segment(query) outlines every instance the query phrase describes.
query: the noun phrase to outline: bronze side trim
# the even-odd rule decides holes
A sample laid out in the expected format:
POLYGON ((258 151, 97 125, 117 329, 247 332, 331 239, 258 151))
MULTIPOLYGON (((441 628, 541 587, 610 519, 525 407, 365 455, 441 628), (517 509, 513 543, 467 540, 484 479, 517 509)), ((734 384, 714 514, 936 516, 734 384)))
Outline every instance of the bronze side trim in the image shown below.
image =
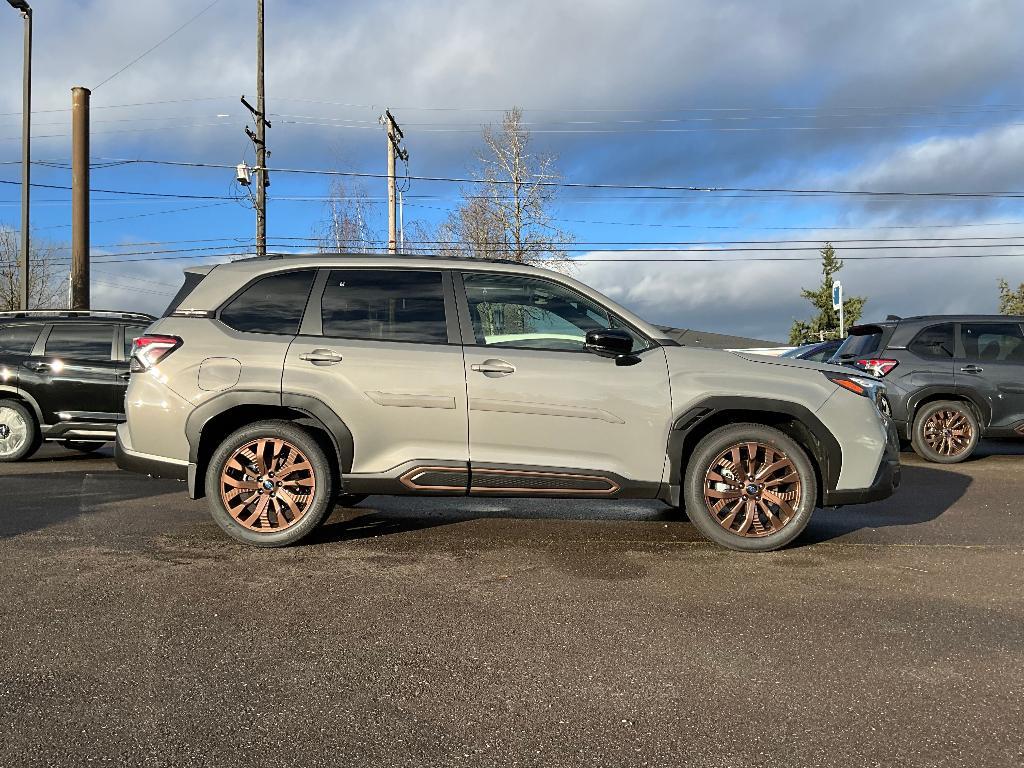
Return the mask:
POLYGON ((518 494, 556 494, 579 495, 593 495, 597 496, 612 495, 621 489, 617 483, 604 476, 520 470, 478 469, 472 471, 472 476, 484 475, 518 477, 530 477, 571 480, 599 481, 608 483, 609 487, 605 489, 540 488, 525 488, 514 486, 491 487, 471 485, 469 491, 480 493, 499 493, 512 491, 518 494))
POLYGON ((415 482, 416 478, 428 472, 438 472, 448 474, 467 474, 467 469, 449 467, 427 466, 417 467, 403 474, 399 479, 401 483, 411 490, 436 491, 455 491, 466 492, 466 485, 448 486, 422 485, 415 482))

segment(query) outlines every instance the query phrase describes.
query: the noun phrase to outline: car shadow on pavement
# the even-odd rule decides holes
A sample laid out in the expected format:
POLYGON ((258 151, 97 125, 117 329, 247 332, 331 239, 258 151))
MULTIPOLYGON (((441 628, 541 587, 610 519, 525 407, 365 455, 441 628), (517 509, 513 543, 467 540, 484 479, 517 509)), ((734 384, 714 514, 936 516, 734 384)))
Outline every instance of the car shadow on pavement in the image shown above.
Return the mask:
POLYGON ((901 486, 891 498, 862 505, 852 505, 816 511, 807 528, 793 544, 797 547, 831 540, 860 530, 924 524, 939 518, 961 499, 973 481, 969 476, 943 468, 903 464, 901 486))

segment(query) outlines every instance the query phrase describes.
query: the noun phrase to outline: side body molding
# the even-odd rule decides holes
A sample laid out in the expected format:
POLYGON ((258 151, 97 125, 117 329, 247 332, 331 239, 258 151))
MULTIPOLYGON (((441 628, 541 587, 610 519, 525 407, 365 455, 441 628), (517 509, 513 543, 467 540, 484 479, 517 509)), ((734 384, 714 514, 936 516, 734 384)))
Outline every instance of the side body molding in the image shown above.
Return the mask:
POLYGON ((701 432, 698 427, 722 413, 735 412, 749 412, 773 414, 781 421, 793 421, 803 433, 803 437, 820 469, 823 486, 822 493, 836 488, 842 465, 842 450, 837 440, 812 411, 800 404, 782 400, 736 396, 711 396, 692 405, 674 421, 668 444, 668 454, 670 462, 670 485, 676 486, 681 484, 685 466, 701 432))

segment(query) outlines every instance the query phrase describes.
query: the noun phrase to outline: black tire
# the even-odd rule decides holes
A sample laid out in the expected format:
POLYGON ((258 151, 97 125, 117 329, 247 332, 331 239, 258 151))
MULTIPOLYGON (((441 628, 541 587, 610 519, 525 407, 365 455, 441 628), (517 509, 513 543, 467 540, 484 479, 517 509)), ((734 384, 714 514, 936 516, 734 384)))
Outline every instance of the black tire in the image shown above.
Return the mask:
POLYGON ((972 455, 978 444, 981 432, 978 420, 970 406, 962 401, 935 401, 922 406, 915 415, 911 437, 912 447, 917 454, 929 462, 944 464, 954 464, 964 461, 972 455))
POLYGON ((777 429, 760 424, 741 423, 720 428, 702 438, 691 455, 684 479, 684 498, 687 516, 701 534, 712 541, 730 549, 752 552, 772 551, 785 546, 799 536, 808 523, 817 503, 818 484, 814 466, 804 450, 796 441, 777 429), (729 457, 733 448, 740 449, 741 467, 734 473, 724 465, 737 466, 729 457), (754 475, 752 480, 748 478, 750 446, 754 446, 754 475), (712 509, 705 491, 717 498, 721 505, 717 510, 712 509), (770 469, 764 476, 758 476, 764 469, 770 469))
POLYGON ((206 474, 205 487, 211 516, 226 533, 239 542, 260 547, 281 547, 296 543, 314 530, 334 506, 332 467, 320 445, 307 431, 289 422, 274 420, 258 422, 235 431, 224 440, 211 457, 206 474), (266 474, 256 474, 259 468, 255 461, 249 464, 251 473, 236 463, 229 464, 235 454, 262 439, 272 441, 261 461, 266 474), (310 469, 285 474, 288 460, 297 455, 303 457, 310 469), (230 510, 224 498, 233 491, 229 483, 246 485, 246 491, 239 490, 235 497, 240 502, 230 510), (287 519, 289 512, 284 502, 284 495, 301 507, 301 515, 293 515, 293 522, 287 519), (274 453, 277 444, 285 443, 290 452, 274 453), (266 496, 265 512, 258 520, 255 516, 266 496), (274 481, 275 465, 282 474, 274 481), (300 484, 311 487, 312 491, 304 493, 300 484), (246 500, 242 498, 244 492, 253 492, 246 500), (267 482, 278 487, 264 489, 267 482), (265 528, 261 524, 264 519, 267 523, 265 528))
POLYGON ((61 443, 64 448, 71 450, 75 450, 84 453, 91 453, 97 451, 105 445, 105 442, 86 442, 80 441, 66 440, 61 443))
POLYGON ((336 503, 340 506, 348 508, 355 507, 368 498, 368 494, 348 493, 341 493, 336 498, 336 503))
POLYGON ((38 423, 30 410, 17 401, 6 399, 0 401, 0 462, 15 462, 27 459, 38 450, 42 442, 42 438, 38 423))

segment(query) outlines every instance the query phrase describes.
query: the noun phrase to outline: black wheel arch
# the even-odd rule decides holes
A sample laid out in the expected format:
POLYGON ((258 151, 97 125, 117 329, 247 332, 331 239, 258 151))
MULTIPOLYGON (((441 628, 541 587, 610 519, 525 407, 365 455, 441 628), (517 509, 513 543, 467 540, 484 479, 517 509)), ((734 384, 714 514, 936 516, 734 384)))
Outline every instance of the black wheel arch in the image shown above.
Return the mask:
POLYGON ((798 442, 807 452, 815 469, 818 482, 818 505, 822 503, 823 494, 836 487, 842 466, 842 452, 838 441, 813 412, 800 404, 782 400, 737 396, 711 396, 692 405, 674 421, 668 444, 668 456, 670 463, 670 485, 681 486, 687 462, 698 442, 713 431, 729 424, 744 422, 758 423, 777 428, 798 442))
POLYGON ((914 422, 918 413, 923 406, 933 402, 946 400, 957 402, 966 402, 972 409, 981 429, 986 430, 991 423, 991 407, 983 396, 971 387, 929 386, 917 390, 908 398, 907 407, 907 414, 908 434, 912 432, 914 422))
POLYGON ((186 438, 189 444, 189 493, 194 498, 201 498, 205 493, 204 480, 209 460, 222 440, 238 428, 256 421, 283 419, 306 427, 320 443, 335 469, 335 487, 342 488, 341 477, 351 471, 354 454, 354 442, 350 429, 328 406, 315 397, 291 393, 278 394, 259 391, 232 391, 215 396, 197 408, 189 415, 185 426, 186 438))

